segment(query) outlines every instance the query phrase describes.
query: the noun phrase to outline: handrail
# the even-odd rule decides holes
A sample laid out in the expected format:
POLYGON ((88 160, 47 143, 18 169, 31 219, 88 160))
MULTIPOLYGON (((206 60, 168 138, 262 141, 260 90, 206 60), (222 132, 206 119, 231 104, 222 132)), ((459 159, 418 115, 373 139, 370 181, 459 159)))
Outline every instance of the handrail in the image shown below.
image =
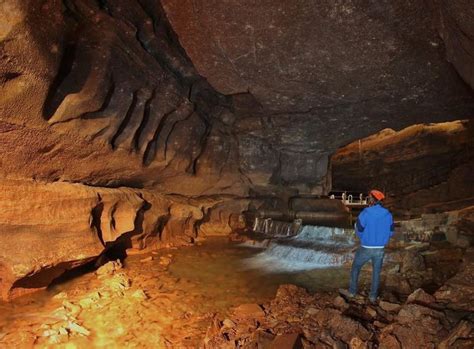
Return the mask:
POLYGON ((363 193, 358 194, 358 200, 354 199, 354 195, 349 193, 349 196, 345 190, 341 195, 339 195, 331 194, 328 198, 342 201, 345 205, 368 205, 368 201, 369 197, 367 195, 365 198, 363 193))

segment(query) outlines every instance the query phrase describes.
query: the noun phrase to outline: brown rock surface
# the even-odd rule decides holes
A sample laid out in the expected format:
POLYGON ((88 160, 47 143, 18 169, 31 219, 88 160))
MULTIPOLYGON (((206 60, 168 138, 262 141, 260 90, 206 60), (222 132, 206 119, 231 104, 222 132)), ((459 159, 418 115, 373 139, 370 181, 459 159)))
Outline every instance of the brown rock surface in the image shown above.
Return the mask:
MULTIPOLYGON (((237 121, 237 126, 243 131, 239 136, 239 143, 252 180, 264 180, 273 173, 286 183, 294 181, 306 183, 308 191, 319 185, 313 174, 327 168, 327 155, 343 144, 378 131, 384 127, 402 128, 414 123, 445 120, 473 116, 472 91, 457 78, 453 68, 446 60, 443 44, 435 27, 435 17, 447 7, 437 3, 431 8, 424 1, 385 1, 381 2, 359 1, 336 2, 327 0, 316 3, 308 0, 296 3, 285 1, 270 1, 262 2, 246 1, 162 0, 163 6, 180 42, 200 74, 205 77, 215 89, 223 94, 249 97, 241 103, 248 108, 252 99, 254 106, 248 117, 237 121), (264 156, 251 155, 253 149, 260 149, 264 156), (278 167, 271 164, 278 159, 278 167)), ((461 11, 456 11, 464 25, 455 27, 456 37, 471 45, 472 39, 462 35, 464 29, 472 33, 468 24, 469 16, 463 17, 461 11)), ((460 9, 471 6, 461 1, 457 7, 460 9)), ((459 58, 467 55, 452 52, 459 58)))
POLYGON ((143 190, 124 188, 113 189, 93 187, 62 182, 44 183, 30 181, 9 180, 0 182, 0 243, 2 247, 0 254, 0 289, 3 298, 19 294, 24 291, 44 287, 66 270, 86 263, 96 258, 105 250, 116 248, 123 250, 130 247, 139 248, 159 247, 164 244, 188 242, 196 237, 198 224, 203 218, 203 204, 191 203, 187 200, 179 200, 143 190))
MULTIPOLYGON (((423 2, 414 1, 409 4, 402 1, 385 2, 378 5, 368 2, 350 1, 344 4, 325 1, 315 4, 310 1, 303 1, 297 5, 282 1, 272 2, 230 1, 224 2, 163 0, 164 8, 183 46, 198 70, 219 91, 225 94, 250 92, 266 109, 283 114, 297 112, 304 114, 310 112, 329 115, 336 110, 346 110, 357 105, 356 114, 362 115, 371 103, 370 99, 385 101, 385 107, 380 106, 379 113, 372 109, 372 114, 387 115, 396 111, 398 116, 406 113, 401 111, 423 96, 431 101, 436 95, 446 101, 453 91, 433 89, 437 79, 444 77, 454 82, 448 63, 443 61, 443 51, 428 10, 423 2), (394 90, 403 90, 406 98, 400 101, 394 90), (403 79, 400 71, 411 71, 410 75, 403 79), (428 62, 425 66, 414 66, 419 61, 428 62)), ((385 120, 389 123, 395 120, 385 120)))
POLYGON ((462 208, 472 203, 474 196, 471 175, 474 164, 473 152, 474 146, 474 130, 473 123, 468 121, 457 121, 447 123, 411 126, 398 132, 388 129, 342 148, 332 157, 333 187, 342 190, 347 190, 343 186, 366 192, 371 188, 376 187, 386 191, 388 195, 387 204, 401 215, 407 212, 414 214, 426 212, 440 212, 462 208))
POLYGON ((238 174, 226 178, 230 168, 225 162, 217 164, 216 159, 222 155, 216 149, 224 148, 227 155, 237 152, 237 147, 222 136, 218 142, 207 142, 208 135, 214 136, 214 124, 225 132, 228 127, 218 120, 227 103, 225 98, 208 89, 200 77, 194 72, 191 64, 163 32, 167 27, 166 21, 160 20, 156 27, 152 25, 155 18, 160 16, 160 9, 155 2, 145 1, 141 4, 125 0, 104 5, 91 0, 82 0, 63 2, 54 0, 44 4, 33 1, 11 1, 0 8, 0 15, 8 20, 1 37, 0 88, 0 143, 3 148, 1 174, 13 178, 37 178, 45 180, 66 180, 104 186, 124 186, 141 187, 159 183, 162 191, 198 194, 222 185, 229 187, 229 179, 234 185, 231 192, 240 193, 238 174), (197 171, 205 172, 206 178, 195 176, 197 171), (213 109, 220 103, 225 105, 218 110, 213 109), (200 96, 208 91, 208 100, 200 96))
POLYGON ((44 184, 31 182, 7 181, 1 181, 0 220, 1 230, 0 239, 1 291, 2 298, 7 298, 12 288, 37 288, 47 286, 50 281, 66 270, 91 260, 102 252, 104 246, 98 233, 91 223, 91 213, 100 201, 96 191, 81 185, 75 184, 58 183, 44 184))
POLYGON ((438 0, 431 0, 435 13, 435 17, 440 35, 444 42, 446 47, 446 52, 447 58, 456 68, 465 81, 474 89, 474 42, 473 38, 474 28, 474 8, 468 0, 458 0, 446 2, 438 0))
POLYGON ((458 310, 463 310, 473 312, 474 310, 474 271, 473 252, 472 249, 468 251, 468 258, 470 258, 462 268, 460 272, 445 283, 434 295, 437 301, 444 303, 450 308, 458 310))
POLYGON ((235 328, 244 329, 240 331, 228 331, 221 325, 217 324, 214 335, 206 339, 209 347, 232 347, 233 343, 238 343, 243 346, 259 345, 255 340, 257 332, 277 335, 275 339, 292 336, 291 338, 300 337, 304 348, 428 348, 445 347, 448 343, 456 348, 466 348, 474 342, 472 318, 459 321, 460 317, 465 316, 465 312, 447 311, 442 304, 434 302, 429 307, 418 304, 394 304, 385 302, 384 307, 390 305, 388 314, 380 305, 372 305, 354 300, 348 301, 348 307, 336 310, 332 304, 336 302, 327 294, 316 294, 312 296, 303 290, 291 285, 282 285, 279 289, 274 300, 265 305, 265 318, 259 318, 256 326, 255 319, 234 316, 226 321, 232 321, 235 328))
POLYGON ((407 303, 413 303, 420 304, 429 305, 435 302, 435 298, 431 295, 427 293, 422 289, 418 289, 413 292, 413 293, 409 295, 407 299, 407 303))

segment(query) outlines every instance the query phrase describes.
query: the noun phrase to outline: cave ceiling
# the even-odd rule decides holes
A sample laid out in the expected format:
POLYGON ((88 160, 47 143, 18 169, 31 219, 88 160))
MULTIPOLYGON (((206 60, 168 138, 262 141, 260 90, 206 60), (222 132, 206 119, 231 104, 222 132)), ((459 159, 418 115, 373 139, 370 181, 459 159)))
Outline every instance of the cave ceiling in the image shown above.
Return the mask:
POLYGON ((324 178, 328 168, 328 155, 344 144, 386 128, 400 129, 412 124, 452 120, 472 117, 474 108, 473 34, 474 5, 468 0, 444 2, 436 0, 269 1, 147 0, 64 0, 25 1, 9 0, 0 3, 0 132, 2 175, 9 178, 31 178, 49 181, 67 181, 106 186, 155 187, 166 192, 190 195, 232 194, 248 195, 248 187, 291 186, 302 191, 323 192, 329 187, 324 178))
POLYGON ((309 1, 251 1, 163 0, 164 8, 181 43, 200 74, 205 77, 216 90, 224 94, 251 93, 274 129, 263 131, 298 149, 330 149, 362 134, 368 134, 385 127, 399 128, 410 124, 469 115, 473 109, 472 90, 460 78, 446 58, 446 49, 437 29, 434 17, 439 11, 459 15, 459 29, 472 34, 473 6, 465 1, 453 1, 451 5, 429 4, 424 1, 309 1), (470 7, 470 14, 464 11, 470 7))

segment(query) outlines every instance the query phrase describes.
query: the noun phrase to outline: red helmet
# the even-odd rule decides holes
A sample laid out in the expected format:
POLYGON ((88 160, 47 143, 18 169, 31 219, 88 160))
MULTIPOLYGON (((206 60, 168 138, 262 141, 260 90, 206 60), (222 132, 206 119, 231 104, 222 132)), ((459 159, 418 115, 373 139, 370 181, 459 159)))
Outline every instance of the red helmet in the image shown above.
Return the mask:
POLYGON ((370 195, 374 198, 379 201, 381 201, 385 199, 385 196, 383 192, 376 190, 371 190, 370 193, 370 195))

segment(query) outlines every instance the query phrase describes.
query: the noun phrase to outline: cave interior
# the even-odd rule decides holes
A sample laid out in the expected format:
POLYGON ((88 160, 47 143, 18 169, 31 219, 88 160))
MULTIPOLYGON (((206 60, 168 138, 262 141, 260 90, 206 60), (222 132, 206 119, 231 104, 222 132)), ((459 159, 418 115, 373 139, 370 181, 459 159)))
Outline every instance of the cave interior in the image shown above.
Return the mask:
POLYGON ((0 347, 49 348, 470 348, 474 346, 474 7, 471 0, 334 0, 264 1, 239 0, 0 0, 0 347), (371 266, 362 274, 361 298, 347 299, 336 290, 346 287, 357 242, 352 227, 372 188, 385 192, 384 206, 394 215, 395 234, 387 245, 379 301, 370 305, 365 298, 370 285, 371 266), (255 263, 242 269, 241 261, 255 263))

